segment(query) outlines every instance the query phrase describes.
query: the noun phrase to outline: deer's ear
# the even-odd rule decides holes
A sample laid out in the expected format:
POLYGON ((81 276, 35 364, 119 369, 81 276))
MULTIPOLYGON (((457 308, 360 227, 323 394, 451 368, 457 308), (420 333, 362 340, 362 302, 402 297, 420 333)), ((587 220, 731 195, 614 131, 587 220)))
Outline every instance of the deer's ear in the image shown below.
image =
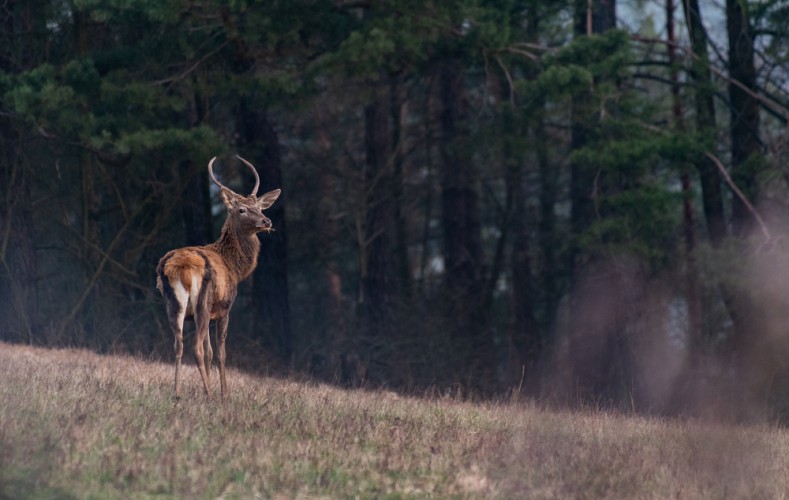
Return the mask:
POLYGON ((281 189, 275 189, 262 195, 257 201, 258 205, 262 211, 270 207, 277 199, 281 193, 281 189))
POLYGON ((227 208, 232 208, 236 205, 237 201, 238 195, 226 187, 222 186, 220 190, 220 195, 223 202, 227 208))

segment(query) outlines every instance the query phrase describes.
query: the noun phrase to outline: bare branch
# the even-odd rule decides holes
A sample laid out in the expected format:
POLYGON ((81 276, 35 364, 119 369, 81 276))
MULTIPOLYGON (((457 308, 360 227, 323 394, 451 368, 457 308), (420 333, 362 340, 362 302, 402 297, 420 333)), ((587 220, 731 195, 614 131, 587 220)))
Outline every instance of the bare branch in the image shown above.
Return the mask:
MULTIPOLYGON (((741 82, 726 75, 723 71, 711 64, 708 66, 712 72, 723 81, 729 82, 737 86, 753 98, 759 101, 763 107, 785 123, 789 123, 789 109, 771 97, 753 91, 741 82)), ((688 48, 678 43, 656 38, 645 37, 638 35, 631 35, 632 40, 644 43, 656 44, 661 44, 673 47, 680 50, 694 58, 698 58, 698 55, 694 53, 688 48)))
POLYGON ((515 88, 514 84, 513 79, 508 69, 504 64, 501 59, 497 54, 495 58, 497 62, 503 71, 507 79, 509 87, 509 96, 510 104, 514 106, 515 102, 515 88))
POLYGON ((706 157, 713 161, 722 176, 730 188, 738 197, 759 224, 763 234, 767 240, 771 240, 771 235, 765 222, 755 208, 734 182, 723 164, 715 155, 709 152, 705 152, 706 157))
POLYGON ((225 41, 216 48, 206 54, 189 67, 177 75, 152 82, 152 85, 158 85, 169 84, 170 86, 185 78, 194 71, 208 59, 219 52, 231 42, 229 41, 225 41))

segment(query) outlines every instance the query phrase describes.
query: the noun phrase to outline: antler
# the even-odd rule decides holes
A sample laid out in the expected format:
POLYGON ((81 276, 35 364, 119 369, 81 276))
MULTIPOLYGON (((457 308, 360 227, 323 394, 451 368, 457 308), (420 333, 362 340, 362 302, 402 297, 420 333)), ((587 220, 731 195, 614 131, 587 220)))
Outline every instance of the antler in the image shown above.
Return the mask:
POLYGON ((208 168, 211 179, 218 187, 228 189, 229 191, 229 188, 227 188, 217 180, 213 172, 212 166, 214 161, 216 160, 216 157, 213 157, 209 162, 208 164, 208 168))
MULTIPOLYGON (((256 170, 253 165, 243 158, 237 155, 238 160, 239 159, 249 167, 252 171, 255 177, 256 181, 255 187, 252 191, 250 196, 255 196, 259 187, 260 183, 260 179, 258 174, 256 170)), ((212 180, 218 187, 223 188, 230 190, 218 181, 214 175, 212 167, 213 163, 216 159, 216 156, 209 161, 208 167, 210 176, 212 180)))
POLYGON ((256 181, 255 187, 252 191, 250 196, 255 196, 259 187, 260 183, 260 179, 258 174, 254 166, 246 160, 241 157, 237 155, 236 156, 236 157, 248 166, 252 171, 255 177, 256 181))

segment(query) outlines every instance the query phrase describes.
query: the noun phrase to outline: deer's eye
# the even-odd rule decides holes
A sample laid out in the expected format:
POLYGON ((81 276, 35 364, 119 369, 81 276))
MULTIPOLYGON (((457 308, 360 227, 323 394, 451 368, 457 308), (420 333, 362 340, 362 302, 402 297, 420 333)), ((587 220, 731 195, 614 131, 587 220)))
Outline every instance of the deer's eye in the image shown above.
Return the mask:
POLYGON ((246 214, 247 210, 246 208, 242 207, 239 209, 239 213, 243 215, 244 214, 246 214))

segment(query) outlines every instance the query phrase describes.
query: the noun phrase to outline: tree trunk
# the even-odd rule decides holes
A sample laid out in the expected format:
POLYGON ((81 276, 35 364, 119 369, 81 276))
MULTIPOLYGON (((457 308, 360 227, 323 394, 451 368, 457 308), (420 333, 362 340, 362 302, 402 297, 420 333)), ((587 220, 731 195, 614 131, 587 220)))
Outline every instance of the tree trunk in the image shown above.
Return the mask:
POLYGON ((205 165, 197 164, 190 160, 184 160, 178 163, 178 173, 183 187, 183 194, 181 198, 181 216, 183 223, 185 245, 204 245, 213 240, 210 193, 205 165))
MULTIPOLYGON (((286 203, 288 195, 286 191, 266 213, 271 220, 275 231, 261 236, 261 252, 258 265, 253 274, 253 299, 255 331, 260 335, 267 335, 274 353, 285 365, 292 361, 293 349, 290 322, 290 304, 288 294, 287 234, 285 216, 286 203)), ((261 180, 259 194, 282 186, 282 178, 278 137, 271 123, 266 109, 260 106, 253 92, 240 96, 238 115, 239 146, 253 152, 248 159, 256 166, 261 180)), ((244 39, 238 36, 238 30, 228 8, 222 8, 220 12, 227 36, 233 42, 235 71, 240 75, 248 72, 254 67, 256 62, 244 39)))
MULTIPOLYGON (((530 228, 526 202, 526 195, 523 185, 523 168, 520 155, 515 155, 516 160, 508 168, 507 179, 512 207, 509 220, 512 237, 510 260, 512 283, 511 296, 512 318, 512 329, 510 337, 516 356, 513 366, 515 379, 510 380, 510 384, 517 384, 520 390, 525 379, 528 389, 533 390, 537 388, 537 365, 543 350, 543 338, 535 316, 535 302, 533 292, 535 285, 531 267, 530 228)), ((510 156, 505 153, 505 158, 510 156)))
MULTIPOLYGON (((36 342, 39 331, 37 325, 39 307, 37 285, 38 262, 35 248, 31 190, 31 173, 17 153, 24 147, 26 138, 23 132, 17 132, 14 124, 5 116, 0 116, 0 210, 0 319, 0 337, 19 341, 36 342)), ((46 18, 41 11, 45 6, 31 3, 9 0, 0 11, 0 72, 15 73, 33 68, 43 53, 41 49, 41 37, 35 36, 45 29, 46 18)))
MULTIPOLYGON (((696 237, 695 220, 693 206, 693 191, 690 165, 680 174, 680 182, 683 195, 683 230, 685 242, 685 294, 688 311, 688 328, 687 337, 689 345, 696 346, 700 344, 702 335, 702 312, 698 279, 698 272, 695 254, 696 246, 696 237)), ((666 27, 668 43, 667 47, 671 86, 672 110, 672 116, 674 127, 677 133, 686 133, 685 121, 681 98, 675 43, 675 7, 674 0, 666 0, 666 27)))
MULTIPOLYGON (((732 0, 727 0, 726 6, 729 47, 729 62, 730 80, 729 84, 732 179, 750 201, 758 200, 758 176, 764 168, 760 138, 760 126, 759 103, 757 99, 756 74, 754 63, 754 36, 750 25, 747 2, 732 0)), ((763 404, 767 401, 773 376, 784 363, 777 353, 783 346, 774 340, 784 337, 784 318, 774 312, 784 307, 784 300, 771 294, 760 294, 763 284, 757 283, 745 290, 735 290, 732 301, 737 319, 732 338, 729 343, 730 350, 735 353, 749 400, 744 400, 745 404, 763 404), (774 322, 768 318, 778 318, 774 322)), ((735 236, 746 239, 756 227, 753 215, 741 199, 736 195, 732 202, 732 228, 735 236)), ((765 255, 757 258, 767 262, 772 256, 765 255)), ((765 265, 760 261, 750 266, 757 267, 765 265)))
POLYGON ((396 212, 391 142, 389 87, 381 80, 372 84, 374 97, 372 102, 365 106, 365 184, 367 188, 366 210, 363 239, 364 245, 361 251, 365 252, 366 274, 362 276, 363 284, 363 295, 361 299, 366 318, 366 329, 368 334, 372 335, 397 333, 392 322, 392 309, 399 291, 394 249, 396 240, 396 212))
MULTIPOLYGON (((514 228, 513 251, 518 253, 513 255, 513 294, 529 305, 522 311, 514 310, 517 329, 524 337, 522 352, 523 365, 530 368, 529 372, 521 371, 526 378, 526 388, 530 391, 538 391, 543 377, 537 368, 548 343, 553 338, 560 297, 560 267, 557 250, 560 245, 557 233, 555 205, 558 191, 559 166, 551 164, 549 156, 549 138, 545 125, 546 102, 544 98, 536 96, 530 117, 529 132, 539 177, 539 214, 537 230, 537 240, 542 263, 538 276, 524 275, 520 277, 521 272, 515 273, 516 255, 522 266, 527 266, 526 259, 530 260, 528 248, 529 242, 525 223, 522 228, 514 228), (542 313, 541 321, 536 320, 534 290, 540 290, 542 313)), ((528 42, 539 43, 541 17, 536 4, 530 4, 527 10, 527 32, 528 42)), ((526 206, 518 207, 516 202, 515 220, 527 217, 526 206)), ((541 70, 538 66, 527 70, 527 78, 536 78, 541 70)), ((517 196, 525 199, 525 193, 517 196)))
POLYGON ((575 32, 576 36, 598 34, 605 32, 616 27, 616 0, 575 0, 575 11, 574 16, 575 32))
MULTIPOLYGON (((694 85, 694 97, 696 112, 696 122, 697 134, 710 151, 714 151, 716 126, 714 98, 707 47, 708 39, 703 24, 698 0, 683 0, 684 11, 691 41, 691 48, 693 55, 690 71, 690 75, 694 85)), ((701 182, 703 207, 710 241, 713 246, 718 246, 727 235, 720 177, 715 164, 705 156, 698 160, 697 167, 701 182)))
POLYGON ((441 196, 446 303, 448 315, 461 357, 460 373, 466 377, 470 386, 485 391, 493 388, 495 355, 491 335, 483 321, 484 314, 479 305, 483 290, 482 253, 477 186, 477 174, 469 151, 463 149, 467 143, 468 135, 464 122, 468 117, 464 92, 463 75, 455 61, 449 61, 441 67, 439 91, 441 103, 440 122, 442 134, 440 149, 441 159, 441 196))
POLYGON ((550 335, 554 329, 560 299, 559 264, 557 249, 560 243, 557 235, 555 207, 558 189, 559 166, 550 163, 548 156, 547 145, 548 140, 543 120, 544 110, 540 109, 538 116, 532 131, 535 143, 535 152, 539 170, 540 182, 540 196, 539 201, 540 207, 539 230, 539 241, 543 262, 540 280, 542 288, 544 311, 543 323, 545 331, 550 335))
MULTIPOLYGON (((284 193, 266 213, 271 220, 275 231, 261 235, 261 251, 258 265, 253 274, 253 303, 255 332, 265 336, 279 360, 285 364, 289 364, 292 358, 293 350, 290 326, 290 306, 288 294, 287 232, 285 214, 288 194, 284 193)), ((253 153, 249 159, 257 168, 260 178, 259 194, 282 187, 282 179, 278 138, 265 109, 253 107, 250 97, 242 97, 240 107, 242 143, 238 146, 253 153)))
POLYGON ((0 174, 3 188, 0 198, 2 209, 0 213, 0 311, 5 319, 0 334, 5 338, 18 341, 36 342, 38 330, 36 326, 38 310, 37 274, 38 264, 34 241, 30 174, 15 153, 19 143, 15 144, 9 135, 3 134, 2 170, 0 174))
MULTIPOLYGON (((570 190, 571 204, 571 228, 574 236, 578 236, 588 229, 592 222, 594 212, 593 195, 596 172, 587 165, 572 161, 570 168, 571 172, 570 190)), ((575 9, 575 33, 576 37, 603 33, 616 27, 616 0, 576 0, 575 9)), ((582 149, 588 142, 597 111, 591 108, 591 100, 588 92, 582 92, 573 97, 571 113, 571 150, 582 149)), ((571 274, 576 263, 577 248, 570 255, 571 260, 570 264, 571 274)))
POLYGON ((406 302, 412 298, 412 282, 407 225, 407 215, 405 211, 404 202, 406 198, 404 190, 404 163, 405 135, 403 130, 407 114, 405 100, 397 78, 392 78, 390 90, 390 107, 392 127, 393 165, 393 184, 395 227, 395 257, 397 273, 397 279, 402 297, 406 302))
MULTIPOLYGON (((214 240, 213 236, 209 180, 205 164, 196 164, 189 160, 184 160, 179 163, 178 168, 180 181, 184 189, 181 199, 181 215, 183 220, 185 241, 187 245, 204 245, 214 240)), ((202 104, 202 99, 199 92, 195 92, 187 112, 186 121, 192 128, 203 122, 205 115, 205 110, 202 104)))
MULTIPOLYGON (((600 320, 601 312, 589 304, 595 304, 602 298, 590 296, 587 281, 590 274, 595 275, 601 287, 619 286, 617 272, 600 272, 594 268, 599 264, 589 264, 589 269, 584 268, 589 256, 575 244, 569 254, 568 267, 570 271, 569 330, 570 339, 569 352, 570 369, 568 374, 570 391, 577 398, 598 398, 610 389, 613 369, 622 363, 616 363, 619 350, 614 348, 619 335, 612 326, 616 322, 607 316, 600 320)), ((587 231, 594 221, 595 208, 594 203, 595 184, 598 173, 587 164, 573 161, 570 166, 571 229, 573 238, 577 239, 587 231)), ((577 0, 575 4, 575 38, 603 33, 616 27, 615 0, 577 0)), ((591 89, 574 95, 571 104, 571 149, 577 150, 588 146, 594 126, 599 118, 597 110, 592 107, 591 89)), ((612 311, 609 316, 617 316, 612 311)))
MULTIPOLYGON (((754 59, 753 34, 750 26, 747 3, 740 0, 727 0, 726 5, 729 51, 729 63, 730 79, 729 88, 731 121, 730 125, 732 172, 732 179, 746 197, 752 201, 757 199, 757 176, 762 165, 761 156, 759 101, 754 97, 757 93, 754 59)), ((732 202, 732 225, 736 236, 745 237, 754 224, 752 215, 741 199, 735 195, 732 202)))

